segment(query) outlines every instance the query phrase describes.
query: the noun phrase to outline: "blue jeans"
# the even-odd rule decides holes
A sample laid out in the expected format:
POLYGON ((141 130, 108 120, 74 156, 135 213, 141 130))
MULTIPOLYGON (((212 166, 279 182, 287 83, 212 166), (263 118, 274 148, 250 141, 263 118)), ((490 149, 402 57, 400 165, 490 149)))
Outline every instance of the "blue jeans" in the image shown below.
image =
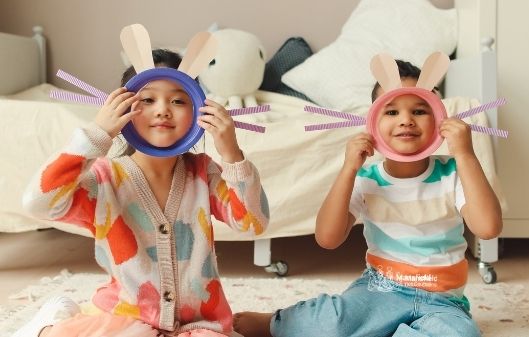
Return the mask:
POLYGON ((481 336, 479 329, 472 319, 465 304, 457 301, 451 301, 445 296, 415 288, 406 287, 385 278, 372 269, 367 269, 359 279, 353 283, 340 295, 332 295, 322 294, 317 297, 277 311, 273 316, 270 323, 271 334, 275 337, 380 337, 388 336, 403 337, 437 336, 448 337, 456 336, 473 337, 481 336))

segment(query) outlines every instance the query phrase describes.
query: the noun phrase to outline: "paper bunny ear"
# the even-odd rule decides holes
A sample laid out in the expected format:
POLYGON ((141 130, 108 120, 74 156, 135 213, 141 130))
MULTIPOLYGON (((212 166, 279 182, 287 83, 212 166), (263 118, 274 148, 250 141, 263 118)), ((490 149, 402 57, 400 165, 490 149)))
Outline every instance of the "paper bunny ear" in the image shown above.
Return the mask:
POLYGON ((385 53, 381 53, 374 56, 371 61, 370 65, 371 71, 373 75, 380 85, 385 92, 386 92, 402 87, 401 81, 397 64, 391 55, 385 53))
POLYGON ((424 63, 418 80, 416 86, 422 88, 426 90, 431 91, 434 87, 441 79, 446 73, 448 69, 450 61, 448 56, 441 52, 435 52, 428 57, 424 63))
POLYGON ((145 70, 154 68, 154 63, 152 57, 152 50, 149 35, 144 26, 140 24, 133 24, 123 28, 120 35, 121 42, 125 52, 137 74, 145 70))
POLYGON ((178 70, 187 74, 192 78, 196 78, 209 64, 214 58, 216 54, 218 46, 217 40, 208 32, 199 32, 191 39, 187 46, 185 54, 178 70))

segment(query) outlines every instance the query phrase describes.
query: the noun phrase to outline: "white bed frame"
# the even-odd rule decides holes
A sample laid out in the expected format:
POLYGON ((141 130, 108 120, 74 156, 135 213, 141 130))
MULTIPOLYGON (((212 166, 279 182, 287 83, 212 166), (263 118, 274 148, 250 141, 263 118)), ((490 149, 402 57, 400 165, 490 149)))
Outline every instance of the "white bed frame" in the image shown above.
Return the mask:
MULTIPOLYGON (((458 12, 458 21, 459 33, 457 49, 457 58, 451 64, 445 80, 445 91, 446 97, 455 96, 465 96, 478 98, 482 102, 489 102, 495 100, 497 92, 496 83, 496 58, 494 50, 496 1, 492 0, 455 0, 455 6, 458 12)), ((31 87, 46 81, 46 50, 42 27, 33 27, 34 37, 29 38, 0 33, 0 75, 2 79, 0 83, 0 95, 8 95, 31 87)), ((496 276, 490 264, 498 260, 498 243, 497 239, 485 241, 467 237, 473 255, 480 258, 480 271, 485 282, 490 283, 495 282, 496 276)), ((283 261, 272 261, 271 250, 271 239, 263 239, 254 241, 254 264, 279 275, 285 275, 289 267, 283 261)), ((492 110, 487 113, 492 128, 497 126, 496 110, 492 110)))

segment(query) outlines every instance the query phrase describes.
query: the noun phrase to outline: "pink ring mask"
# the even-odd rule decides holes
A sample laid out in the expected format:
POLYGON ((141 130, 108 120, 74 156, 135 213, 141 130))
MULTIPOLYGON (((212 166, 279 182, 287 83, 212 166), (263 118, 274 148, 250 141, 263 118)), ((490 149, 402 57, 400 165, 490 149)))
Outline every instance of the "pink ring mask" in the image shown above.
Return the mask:
POLYGON ((437 132, 433 135, 429 142, 423 150, 419 152, 411 154, 403 154, 395 151, 384 142, 377 126, 377 122, 382 111, 384 111, 384 107, 395 98, 400 96, 412 94, 419 97, 425 101, 432 109, 435 122, 435 130, 439 130, 440 125, 443 119, 447 117, 446 109, 438 96, 431 92, 421 88, 413 87, 407 87, 390 91, 377 98, 371 107, 367 115, 366 124, 367 132, 373 136, 376 150, 388 158, 396 161, 407 162, 417 161, 427 157, 437 150, 443 142, 441 135, 437 132))
POLYGON ((434 115, 435 125, 435 129, 439 130, 440 123, 447 117, 446 111, 439 97, 431 92, 435 86, 445 74, 448 69, 450 60, 447 55, 437 52, 431 55, 426 59, 415 87, 410 87, 402 88, 402 83, 397 64, 393 58, 387 54, 377 54, 371 61, 371 71, 385 93, 376 99, 369 111, 367 117, 367 130, 373 137, 375 141, 374 147, 385 156, 390 159, 403 162, 410 162, 419 160, 427 157, 437 150, 442 143, 443 139, 438 132, 434 134, 428 144, 422 151, 411 154, 404 154, 397 152, 385 143, 380 135, 377 123, 380 113, 387 104, 397 97, 404 95, 411 94, 419 97, 425 101, 432 109, 434 115))

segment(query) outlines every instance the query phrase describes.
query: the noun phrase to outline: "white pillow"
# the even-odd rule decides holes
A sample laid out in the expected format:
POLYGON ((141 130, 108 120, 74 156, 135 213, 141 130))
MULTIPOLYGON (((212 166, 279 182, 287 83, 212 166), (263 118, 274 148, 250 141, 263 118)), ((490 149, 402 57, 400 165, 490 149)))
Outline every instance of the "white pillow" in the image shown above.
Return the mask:
POLYGON ((370 59, 379 52, 387 52, 395 58, 405 60, 421 68, 427 56, 436 51, 441 51, 449 55, 455 50, 457 39, 457 14, 455 9, 442 10, 435 7, 427 0, 362 0, 355 9, 343 27, 340 35, 335 41, 283 75, 282 80, 286 85, 304 94, 320 106, 345 111, 350 111, 371 104, 370 94, 375 81, 370 72, 370 59))

